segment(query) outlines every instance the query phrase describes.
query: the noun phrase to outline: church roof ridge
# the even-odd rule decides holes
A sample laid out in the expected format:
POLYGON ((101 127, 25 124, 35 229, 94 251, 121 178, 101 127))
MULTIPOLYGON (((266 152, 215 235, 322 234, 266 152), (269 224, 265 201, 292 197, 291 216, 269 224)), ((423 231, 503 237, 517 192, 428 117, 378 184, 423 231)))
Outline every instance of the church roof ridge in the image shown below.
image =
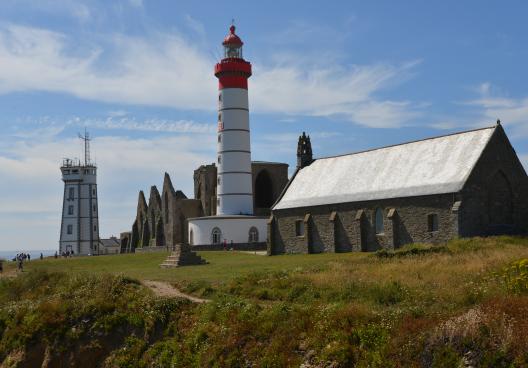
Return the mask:
POLYGON ((400 146, 431 140, 442 138, 474 132, 484 130, 497 128, 498 125, 489 126, 485 127, 466 130, 435 136, 423 138, 405 142, 397 143, 389 145, 367 149, 359 151, 352 152, 335 155, 314 158, 314 160, 321 160, 353 155, 384 149, 394 147, 400 146))

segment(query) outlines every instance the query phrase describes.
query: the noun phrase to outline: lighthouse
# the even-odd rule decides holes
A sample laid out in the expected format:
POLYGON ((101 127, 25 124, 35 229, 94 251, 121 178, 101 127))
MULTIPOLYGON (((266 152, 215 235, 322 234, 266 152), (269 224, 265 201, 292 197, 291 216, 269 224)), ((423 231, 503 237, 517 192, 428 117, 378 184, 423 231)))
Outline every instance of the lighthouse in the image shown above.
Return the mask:
POLYGON ((267 217, 253 216, 253 192, 251 160, 248 92, 248 80, 252 73, 251 64, 243 58, 242 50, 243 42, 235 32, 235 26, 231 25, 229 33, 222 42, 224 56, 215 66, 214 73, 218 80, 217 156, 217 171, 216 216, 199 217, 188 219, 187 239, 190 246, 204 247, 201 249, 222 249, 226 247, 237 249, 248 249, 248 245, 254 246, 256 242, 263 244, 267 241, 267 217))
POLYGON ((217 215, 251 215, 253 211, 253 202, 250 139, 248 93, 248 79, 251 75, 251 64, 243 59, 242 50, 243 42, 235 33, 235 26, 231 25, 229 34, 223 40, 224 58, 215 67, 215 75, 219 81, 218 107, 217 180, 217 215))

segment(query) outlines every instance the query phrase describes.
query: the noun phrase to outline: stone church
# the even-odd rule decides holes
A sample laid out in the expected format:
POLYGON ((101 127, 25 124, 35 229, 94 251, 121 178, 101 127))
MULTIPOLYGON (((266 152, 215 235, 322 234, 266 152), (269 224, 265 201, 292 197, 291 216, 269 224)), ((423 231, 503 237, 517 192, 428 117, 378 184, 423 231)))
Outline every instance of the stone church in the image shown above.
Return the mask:
MULTIPOLYGON (((139 192, 136 216, 133 222, 131 231, 120 233, 121 252, 134 252, 139 248, 145 250, 185 243, 187 231, 186 226, 187 219, 192 218, 216 215, 216 207, 217 168, 214 163, 209 165, 203 165, 194 171, 194 198, 188 198, 181 190, 175 190, 168 174, 165 173, 161 195, 156 186, 151 186, 148 202, 143 191, 139 192)), ((270 216, 271 208, 288 182, 288 165, 284 163, 255 161, 251 163, 254 199, 254 213, 259 216, 270 216)), ((265 243, 259 245, 265 249, 265 243)))
POLYGON ((297 169, 287 186, 273 207, 268 224, 268 254, 364 251, 373 251, 383 248, 393 249, 412 242, 443 242, 454 238, 503 234, 524 234, 528 232, 528 177, 499 121, 495 126, 339 156, 313 159, 309 137, 303 134, 299 139, 297 169))

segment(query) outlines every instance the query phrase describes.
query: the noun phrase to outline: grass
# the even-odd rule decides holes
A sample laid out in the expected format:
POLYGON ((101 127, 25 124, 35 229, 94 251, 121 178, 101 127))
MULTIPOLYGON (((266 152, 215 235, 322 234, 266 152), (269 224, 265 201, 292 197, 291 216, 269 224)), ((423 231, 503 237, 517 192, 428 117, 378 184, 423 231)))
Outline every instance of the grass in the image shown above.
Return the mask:
MULTIPOLYGON (((85 273, 98 274, 105 273, 122 274, 139 279, 158 280, 181 283, 196 281, 205 281, 213 283, 221 283, 246 274, 257 272, 273 272, 283 270, 292 270, 299 267, 314 268, 319 268, 329 262, 338 261, 357 261, 370 256, 364 253, 332 254, 302 255, 293 255, 270 257, 241 252, 223 251, 208 251, 198 253, 209 262, 207 265, 189 266, 173 269, 163 269, 158 266, 167 258, 168 253, 125 254, 108 256, 78 257, 66 259, 55 259, 49 258, 24 263, 25 271, 37 270, 56 271, 63 271, 69 273, 85 273)), ((8 266, 14 268, 14 263, 8 266)))
POLYGON ((256 365, 266 367, 298 366, 303 362, 318 365, 380 367, 459 366, 469 359, 475 366, 490 367, 528 367, 528 239, 516 237, 456 239, 441 246, 418 244, 403 247, 393 252, 266 256, 234 252, 200 252, 210 264, 172 269, 158 268, 166 254, 145 254, 35 261, 28 262, 23 277, 0 283, 0 330, 7 342, 0 346, 0 352, 6 356, 13 350, 6 337, 25 336, 30 340, 39 334, 50 334, 46 341, 76 340, 67 330, 95 313, 100 326, 121 326, 120 345, 105 358, 115 366, 223 367, 256 365), (164 280, 176 284, 183 290, 213 300, 205 305, 180 304, 161 307, 134 279, 164 280), (14 308, 20 310, 15 322, 4 317, 14 308), (62 336, 53 335, 57 325, 64 327, 62 336), (100 291, 97 283, 105 284, 100 291), (156 336, 156 326, 162 329, 156 336), (140 333, 130 333, 135 327, 140 333))

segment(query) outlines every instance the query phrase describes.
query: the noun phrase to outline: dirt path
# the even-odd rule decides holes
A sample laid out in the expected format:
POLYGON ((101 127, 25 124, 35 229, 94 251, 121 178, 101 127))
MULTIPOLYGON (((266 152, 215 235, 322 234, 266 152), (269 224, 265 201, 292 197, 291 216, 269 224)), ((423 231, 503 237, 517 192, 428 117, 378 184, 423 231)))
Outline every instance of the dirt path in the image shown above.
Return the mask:
POLYGON ((141 283, 150 288, 157 296, 164 297, 175 297, 184 298, 196 303, 204 303, 210 300, 198 298, 188 294, 183 293, 173 286, 166 282, 158 281, 145 280, 141 283))

